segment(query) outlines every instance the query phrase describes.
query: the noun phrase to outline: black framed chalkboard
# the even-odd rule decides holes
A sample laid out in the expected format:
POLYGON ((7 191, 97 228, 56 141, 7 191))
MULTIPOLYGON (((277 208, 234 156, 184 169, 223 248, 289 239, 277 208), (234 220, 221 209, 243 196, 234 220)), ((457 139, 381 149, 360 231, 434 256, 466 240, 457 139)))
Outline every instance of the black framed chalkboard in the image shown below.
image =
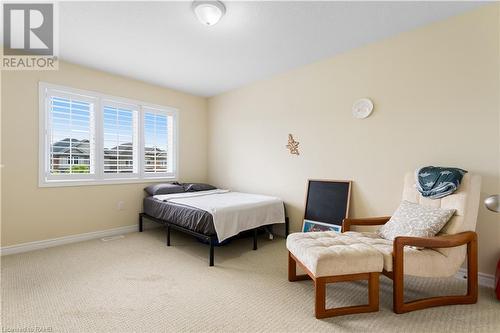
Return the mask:
POLYGON ((335 180, 308 180, 304 220, 312 222, 319 222, 341 226, 343 219, 348 217, 351 187, 351 181, 335 180))

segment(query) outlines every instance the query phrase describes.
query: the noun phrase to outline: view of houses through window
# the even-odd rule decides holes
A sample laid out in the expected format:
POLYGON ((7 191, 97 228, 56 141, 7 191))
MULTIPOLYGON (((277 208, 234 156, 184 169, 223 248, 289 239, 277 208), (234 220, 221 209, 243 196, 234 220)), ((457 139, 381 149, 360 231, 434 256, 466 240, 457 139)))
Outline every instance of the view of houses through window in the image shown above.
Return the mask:
POLYGON ((51 172, 52 174, 65 173, 90 173, 90 159, 89 140, 79 140, 75 138, 66 138, 56 142, 52 145, 51 172))
MULTIPOLYGON (((88 103, 83 104, 62 98, 52 98, 52 105, 51 114, 53 126, 52 135, 56 140, 51 144, 51 170, 52 174, 63 173, 91 173, 90 128, 90 112, 88 103)), ((137 125, 137 118, 136 111, 105 106, 103 114, 104 123, 104 138, 103 157, 104 173, 133 173, 137 168, 136 163, 137 145, 134 130, 137 125)), ((144 172, 167 172, 168 120, 166 115, 145 112, 144 120, 145 145, 144 152, 144 172)))

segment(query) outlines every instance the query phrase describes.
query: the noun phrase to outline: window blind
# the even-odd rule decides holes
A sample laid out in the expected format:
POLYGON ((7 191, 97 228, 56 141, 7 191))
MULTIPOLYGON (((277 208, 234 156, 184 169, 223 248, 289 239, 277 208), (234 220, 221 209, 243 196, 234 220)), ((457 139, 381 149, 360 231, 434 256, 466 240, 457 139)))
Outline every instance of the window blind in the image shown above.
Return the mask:
POLYGON ((128 109, 109 106, 104 106, 103 113, 103 117, 104 143, 103 150, 104 173, 108 174, 133 173, 137 173, 137 143, 136 134, 137 124, 136 117, 137 119, 136 111, 128 109))
POLYGON ((172 167, 168 162, 169 160, 169 127, 171 128, 171 122, 168 115, 152 112, 144 112, 144 136, 145 140, 144 151, 144 173, 166 173, 171 171, 172 167))
POLYGON ((69 97, 49 96, 49 139, 50 145, 49 168, 51 175, 62 174, 90 174, 94 173, 94 157, 92 152, 94 148, 92 119, 93 117, 93 105, 87 102, 78 100, 78 98, 69 97))
POLYGON ((177 178, 176 156, 177 150, 177 109, 154 105, 121 97, 109 96, 96 92, 66 87, 40 82, 39 87, 40 124, 39 141, 39 186, 77 186, 91 184, 110 184, 177 178))

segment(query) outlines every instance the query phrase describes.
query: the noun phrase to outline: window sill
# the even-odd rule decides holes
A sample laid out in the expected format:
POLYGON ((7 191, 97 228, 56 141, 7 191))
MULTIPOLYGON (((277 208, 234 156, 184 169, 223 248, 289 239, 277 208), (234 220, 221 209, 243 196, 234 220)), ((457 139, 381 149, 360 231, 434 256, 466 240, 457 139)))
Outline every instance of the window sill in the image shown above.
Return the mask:
POLYGON ((169 177, 152 177, 142 178, 110 179, 100 180, 92 179, 86 180, 82 179, 76 180, 67 180, 69 179, 61 180, 40 180, 38 186, 39 188, 60 187, 92 186, 111 185, 130 184, 162 182, 162 181, 167 182, 177 181, 179 177, 175 176, 169 177))

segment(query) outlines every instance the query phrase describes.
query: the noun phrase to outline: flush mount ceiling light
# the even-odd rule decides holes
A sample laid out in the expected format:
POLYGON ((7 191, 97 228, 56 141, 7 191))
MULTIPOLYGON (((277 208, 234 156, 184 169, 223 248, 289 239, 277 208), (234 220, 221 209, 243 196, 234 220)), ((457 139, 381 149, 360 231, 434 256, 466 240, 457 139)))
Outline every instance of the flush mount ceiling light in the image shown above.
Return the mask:
POLYGON ((223 3, 219 1, 193 1, 193 10, 197 17, 200 22, 205 25, 211 26, 216 24, 222 17, 225 13, 226 9, 223 3))

